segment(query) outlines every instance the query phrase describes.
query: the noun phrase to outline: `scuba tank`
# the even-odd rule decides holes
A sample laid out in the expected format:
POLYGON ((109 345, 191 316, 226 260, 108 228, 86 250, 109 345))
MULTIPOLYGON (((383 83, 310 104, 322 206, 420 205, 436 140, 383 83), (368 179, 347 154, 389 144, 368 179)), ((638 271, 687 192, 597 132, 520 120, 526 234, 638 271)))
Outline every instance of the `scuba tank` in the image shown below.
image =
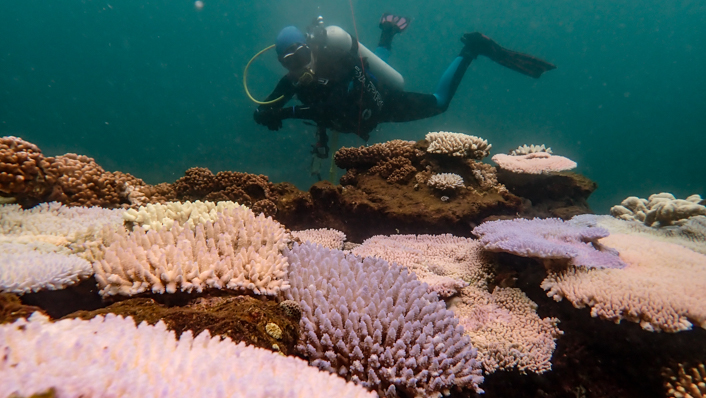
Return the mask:
POLYGON ((401 74, 376 55, 356 39, 352 38, 346 31, 339 27, 334 25, 323 27, 323 18, 319 15, 308 29, 308 43, 313 46, 321 45, 346 51, 355 51, 356 47, 358 56, 366 60, 369 72, 383 85, 400 91, 404 90, 404 79, 401 74))

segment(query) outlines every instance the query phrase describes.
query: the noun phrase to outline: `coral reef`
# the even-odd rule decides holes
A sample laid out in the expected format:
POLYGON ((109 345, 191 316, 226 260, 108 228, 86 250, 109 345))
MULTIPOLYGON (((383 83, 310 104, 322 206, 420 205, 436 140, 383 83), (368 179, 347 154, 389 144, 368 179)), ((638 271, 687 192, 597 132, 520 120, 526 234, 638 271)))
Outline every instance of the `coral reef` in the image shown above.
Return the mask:
POLYGON ((334 373, 377 392, 382 396, 393 397, 398 395, 433 396, 451 389, 465 387, 480 390, 478 386, 482 380, 479 363, 475 360, 476 352, 451 312, 447 311, 444 303, 404 268, 373 258, 364 259, 312 245, 296 245, 287 254, 291 264, 289 274, 292 288, 285 293, 285 298, 300 302, 303 315, 301 325, 303 338, 297 349, 309 358, 311 364, 334 373))
POLYGON ((160 322, 153 326, 144 323, 136 327, 132 319, 110 315, 89 320, 67 319, 51 323, 47 318, 35 313, 29 320, 20 319, 14 323, 0 326, 0 351, 7 353, 0 361, 0 396, 28 396, 52 390, 60 397, 78 397, 108 395, 119 397, 154 396, 187 397, 204 396, 244 397, 297 395, 311 397, 373 397, 374 395, 335 376, 308 366, 305 361, 242 344, 234 344, 230 339, 212 338, 207 330, 196 337, 189 331, 183 333, 179 339, 160 322))
POLYGON ((633 196, 629 197, 622 201, 620 205, 613 206, 610 210, 611 215, 622 220, 629 220, 643 222, 646 226, 661 227, 675 225, 681 225, 691 218, 699 216, 706 216, 706 209, 705 202, 700 195, 691 195, 684 200, 676 199, 671 193, 660 193, 651 195, 648 199, 643 199, 633 196))

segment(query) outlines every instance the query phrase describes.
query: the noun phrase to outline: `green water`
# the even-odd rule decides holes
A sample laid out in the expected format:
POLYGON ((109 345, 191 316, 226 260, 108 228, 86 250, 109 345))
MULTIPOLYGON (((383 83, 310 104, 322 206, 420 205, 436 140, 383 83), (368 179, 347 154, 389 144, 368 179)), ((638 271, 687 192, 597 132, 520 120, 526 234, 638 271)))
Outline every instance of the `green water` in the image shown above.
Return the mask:
MULTIPOLYGON (((683 197, 693 193, 706 194, 706 162, 702 158, 706 143, 706 1, 509 1, 352 1, 247 2, 206 0, 200 12, 191 1, 0 1, 0 135, 17 135, 40 146, 48 156, 72 152, 93 156, 105 169, 129 172, 151 183, 172 182, 193 166, 267 174, 274 182, 291 181, 304 190, 316 180, 309 173, 309 149, 314 140, 314 129, 298 121, 286 121, 283 130, 271 132, 252 121, 253 104, 246 98, 241 83, 244 66, 253 54, 272 43, 280 28, 291 23, 304 28, 315 15, 322 14, 327 22, 358 33, 361 41, 374 49, 378 36, 377 19, 386 10, 414 17, 410 28, 395 40, 391 64, 405 76, 408 91, 432 92, 441 73, 460 49, 459 36, 465 31, 482 31, 506 47, 538 55, 559 67, 536 81, 482 59, 474 61, 447 113, 428 120, 396 125, 382 124, 369 143, 399 138, 419 140, 429 131, 445 130, 478 135, 491 141, 496 154, 524 144, 543 143, 578 162, 578 171, 598 182, 599 188, 590 199, 595 211, 604 212, 630 194, 644 197, 664 190, 683 197)), ((255 96, 266 97, 283 72, 273 54, 267 54, 254 64, 249 80, 255 96)), ((341 145, 362 145, 361 139, 343 135, 341 145)))

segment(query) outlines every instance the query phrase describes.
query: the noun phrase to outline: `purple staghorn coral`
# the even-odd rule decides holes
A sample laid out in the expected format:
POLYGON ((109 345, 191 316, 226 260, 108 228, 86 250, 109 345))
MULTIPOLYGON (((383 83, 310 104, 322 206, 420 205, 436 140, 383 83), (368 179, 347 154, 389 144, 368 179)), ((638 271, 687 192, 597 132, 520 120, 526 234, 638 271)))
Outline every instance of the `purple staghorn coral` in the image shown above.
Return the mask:
POLYGON ((503 220, 485 222, 474 229, 473 233, 478 237, 486 250, 498 252, 506 252, 520 256, 554 260, 567 260, 569 265, 593 268, 622 268, 627 265, 620 259, 615 251, 603 247, 597 240, 608 236, 609 232, 605 228, 585 226, 578 226, 556 218, 541 219, 535 218, 531 220, 525 219, 503 220))
POLYGON ((383 397, 412 396, 434 397, 448 394, 452 388, 472 388, 481 393, 478 384, 482 382, 481 365, 475 358, 477 353, 458 321, 436 294, 427 292, 427 285, 420 282, 407 269, 377 258, 362 258, 336 250, 331 250, 309 244, 297 245, 285 253, 290 262, 289 275, 291 287, 283 296, 300 304, 302 309, 301 338, 297 349, 313 365, 336 374, 376 392, 383 397))

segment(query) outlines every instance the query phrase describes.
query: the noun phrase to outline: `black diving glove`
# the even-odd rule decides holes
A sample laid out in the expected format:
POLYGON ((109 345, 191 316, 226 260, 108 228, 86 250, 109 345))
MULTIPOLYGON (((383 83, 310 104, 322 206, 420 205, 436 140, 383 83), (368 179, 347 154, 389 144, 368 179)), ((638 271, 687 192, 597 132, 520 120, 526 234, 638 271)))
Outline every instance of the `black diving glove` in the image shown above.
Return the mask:
POLYGON ((275 131, 279 130, 282 126, 282 121, 283 117, 281 108, 258 108, 254 113, 254 119, 257 124, 263 125, 267 127, 270 131, 275 131))

